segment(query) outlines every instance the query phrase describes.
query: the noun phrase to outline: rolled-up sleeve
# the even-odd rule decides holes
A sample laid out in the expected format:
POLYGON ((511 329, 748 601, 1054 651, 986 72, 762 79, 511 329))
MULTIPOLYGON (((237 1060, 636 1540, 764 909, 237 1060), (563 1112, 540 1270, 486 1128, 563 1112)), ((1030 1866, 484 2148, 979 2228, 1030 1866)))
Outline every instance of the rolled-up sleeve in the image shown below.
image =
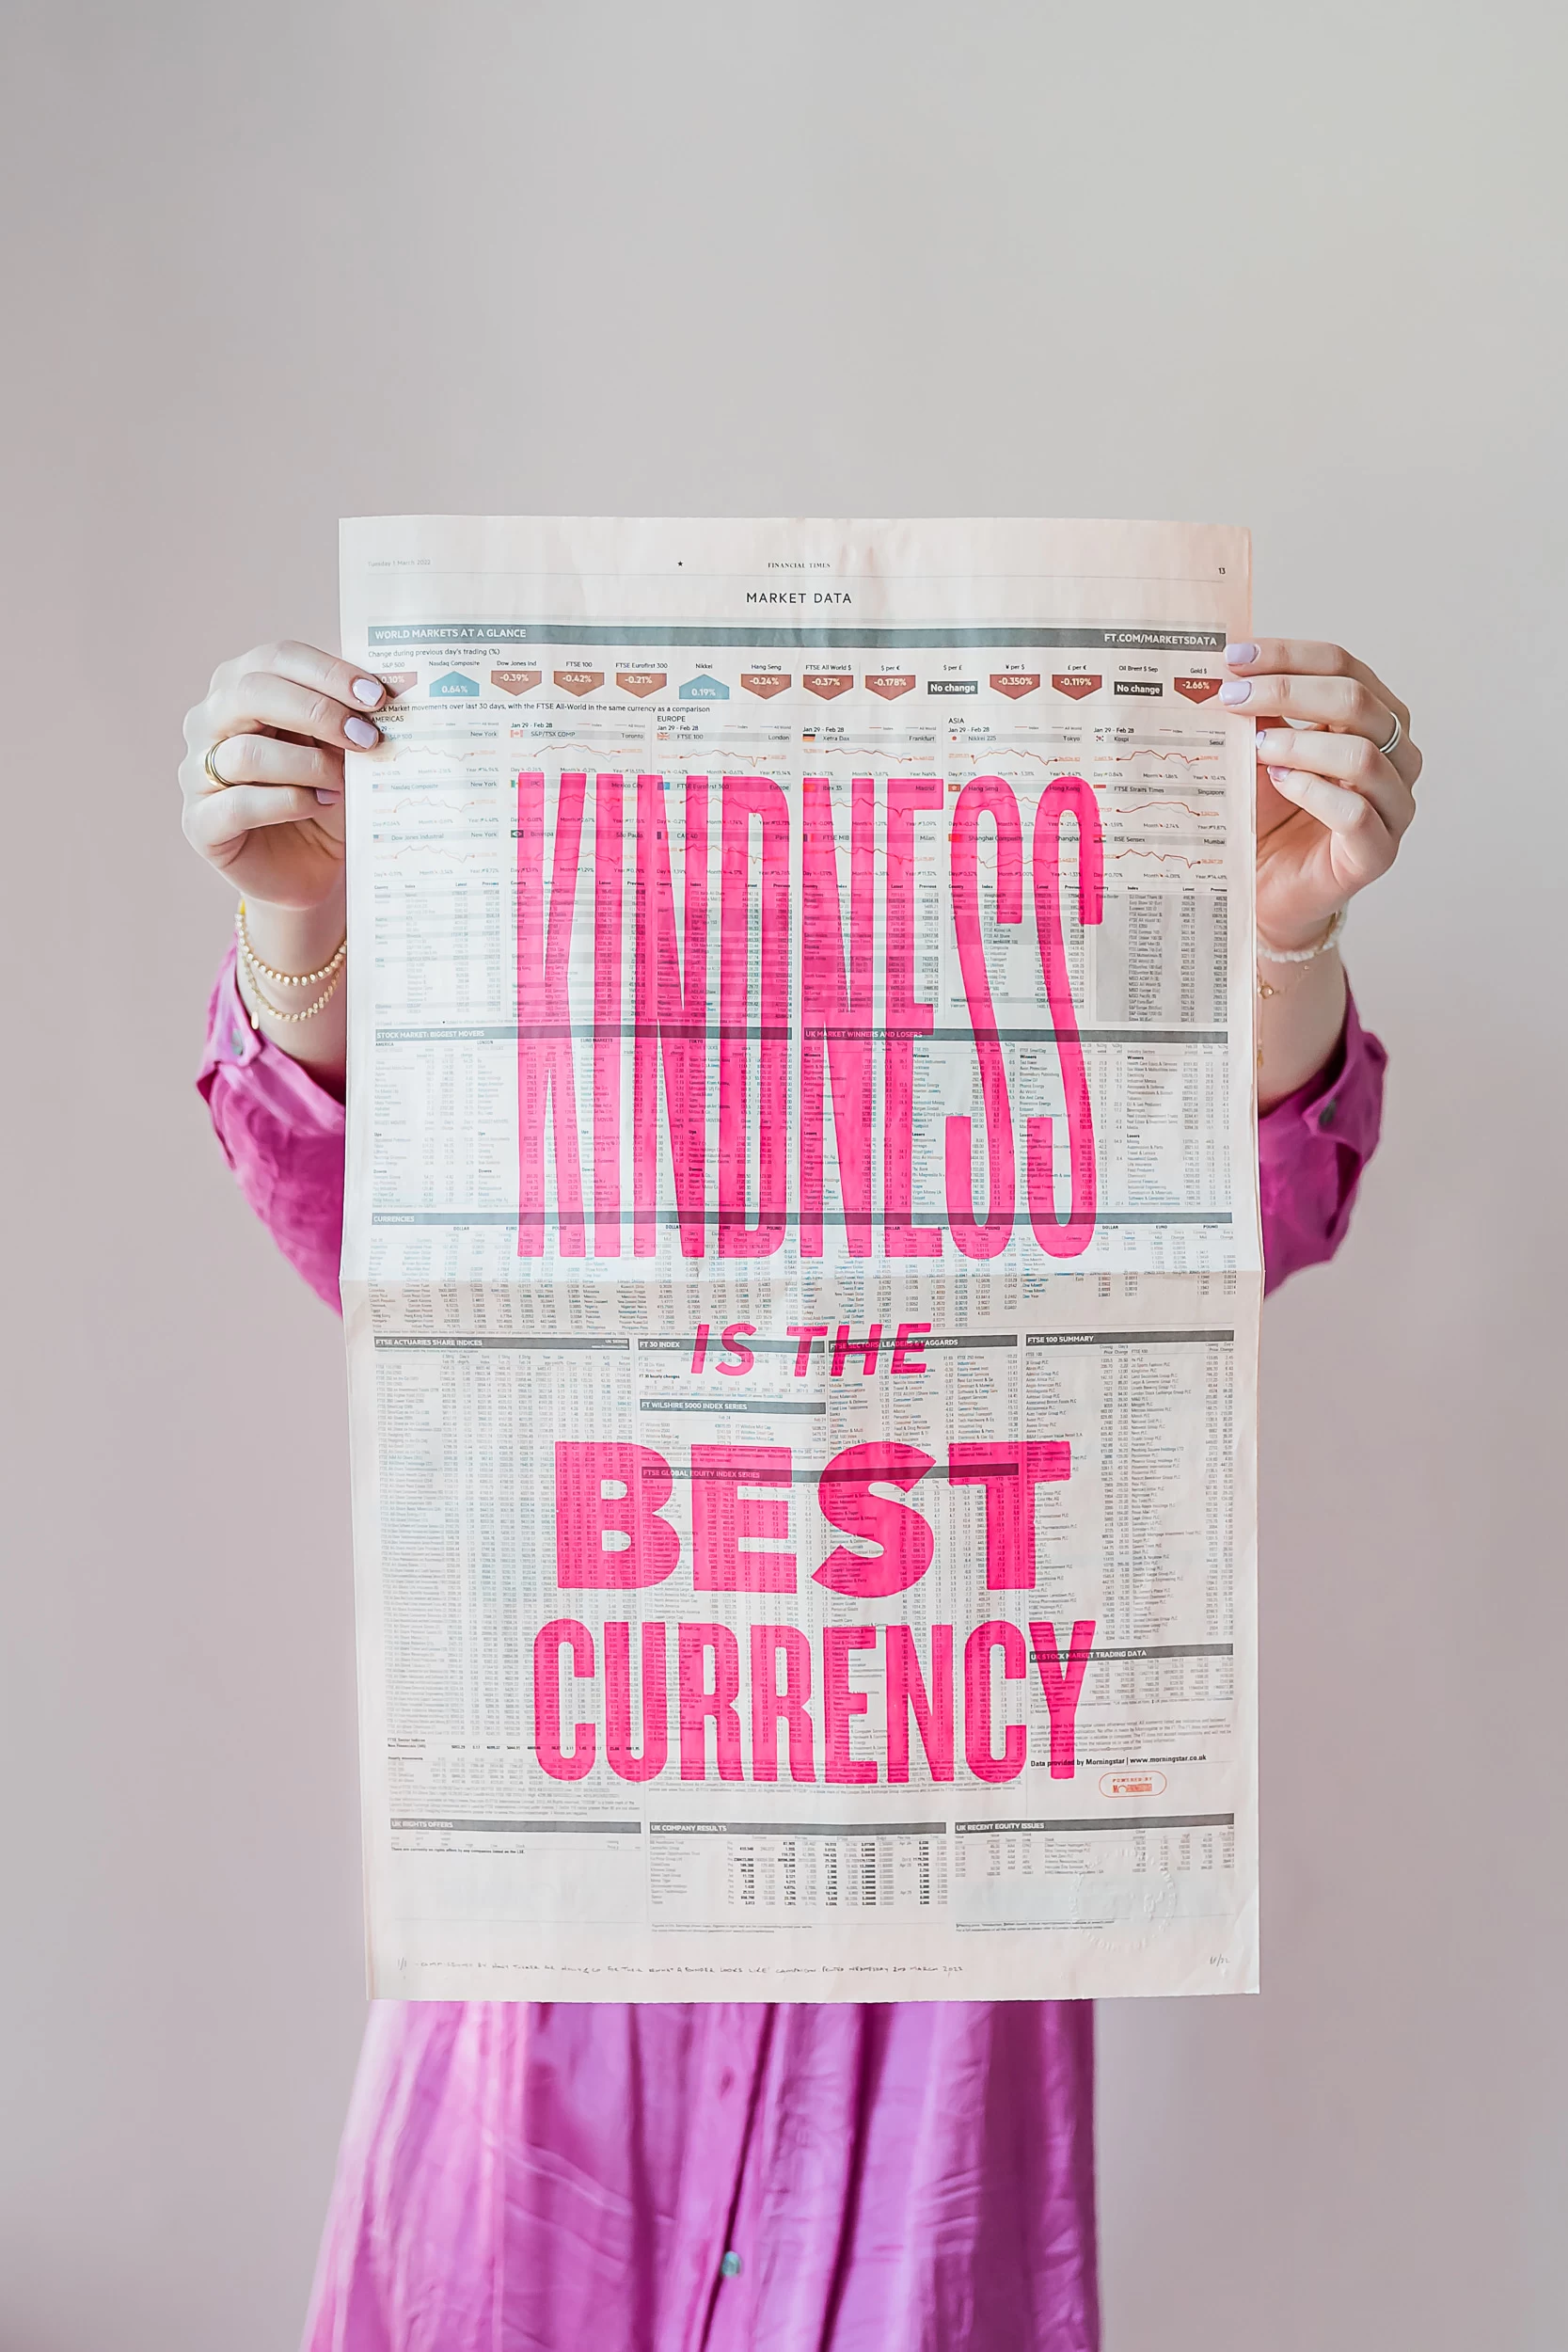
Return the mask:
POLYGON ((1272 1107, 1259 1122, 1261 1209, 1267 1289, 1274 1290, 1293 1272, 1332 1258, 1344 1237, 1362 1172, 1379 1140, 1386 1055, 1378 1040, 1363 1028, 1352 999, 1338 1045, 1325 1067, 1305 1086, 1272 1107))
POLYGON ((325 1303, 341 1312, 339 1279, 343 1208, 345 1126, 343 1104, 254 1028, 238 992, 232 949, 218 975, 210 1005, 206 1046, 197 1083, 239 1187, 291 1263, 325 1303))

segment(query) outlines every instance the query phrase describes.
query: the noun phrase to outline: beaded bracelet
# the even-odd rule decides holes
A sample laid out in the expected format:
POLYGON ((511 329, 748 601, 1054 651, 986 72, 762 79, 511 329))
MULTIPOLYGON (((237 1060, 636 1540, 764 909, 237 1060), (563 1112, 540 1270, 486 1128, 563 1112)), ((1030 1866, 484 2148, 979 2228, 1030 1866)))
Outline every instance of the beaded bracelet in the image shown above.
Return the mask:
POLYGON ((1349 907, 1341 906, 1334 914, 1323 937, 1315 944, 1304 949, 1287 950, 1270 947, 1259 937, 1257 942, 1257 954, 1260 960, 1282 964, 1309 962, 1323 954, 1335 944, 1345 928, 1349 907))
MULTIPOLYGON (((312 1018, 325 1008, 341 983, 347 950, 347 934, 328 962, 315 972, 298 976, 281 972, 261 961, 251 946, 245 919, 245 902, 242 896, 236 911, 236 935, 239 952, 261 1009, 278 1023, 298 1024, 312 1018), (272 1003, 260 985, 262 978, 278 987, 306 988, 325 980, 328 983, 312 1003, 298 1010, 287 1010, 272 1003)), ((261 1026, 254 1011, 249 1014, 253 1030, 259 1031, 261 1026)))

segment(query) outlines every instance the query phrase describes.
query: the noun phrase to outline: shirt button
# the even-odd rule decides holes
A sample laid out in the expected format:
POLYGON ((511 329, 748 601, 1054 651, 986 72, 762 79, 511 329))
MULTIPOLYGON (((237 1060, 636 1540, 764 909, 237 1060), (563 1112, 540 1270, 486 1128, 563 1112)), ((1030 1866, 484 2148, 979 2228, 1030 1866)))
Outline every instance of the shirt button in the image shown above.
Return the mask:
POLYGON ((231 1027, 230 1044, 231 1053, 238 1058, 243 1053, 245 1041, 243 1033, 238 1027, 231 1027))
POLYGON ((1331 1130, 1335 1123, 1337 1107, 1334 1102, 1330 1101, 1323 1105, 1319 1115, 1319 1126, 1323 1131, 1331 1130))
POLYGON ((738 2276, 742 2270, 742 2260, 738 2253, 733 2249, 729 2249, 723 2254, 720 2267, 721 2277, 727 2279, 738 2276))

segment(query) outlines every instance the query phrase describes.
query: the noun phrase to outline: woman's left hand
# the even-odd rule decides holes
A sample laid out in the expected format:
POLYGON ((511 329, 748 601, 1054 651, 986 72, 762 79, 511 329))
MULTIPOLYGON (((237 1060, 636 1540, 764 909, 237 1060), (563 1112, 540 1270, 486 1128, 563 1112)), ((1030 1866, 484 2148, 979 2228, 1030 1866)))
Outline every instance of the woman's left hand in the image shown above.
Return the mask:
POLYGON ((1302 641, 1264 640, 1227 646, 1222 703, 1258 723, 1257 899, 1259 934, 1270 946, 1290 951, 1316 944, 1338 910, 1390 867, 1415 814, 1414 787, 1422 768, 1421 755, 1409 738, 1409 709, 1365 664, 1337 645, 1302 641), (1287 719, 1311 723, 1300 728, 1285 725, 1287 719))

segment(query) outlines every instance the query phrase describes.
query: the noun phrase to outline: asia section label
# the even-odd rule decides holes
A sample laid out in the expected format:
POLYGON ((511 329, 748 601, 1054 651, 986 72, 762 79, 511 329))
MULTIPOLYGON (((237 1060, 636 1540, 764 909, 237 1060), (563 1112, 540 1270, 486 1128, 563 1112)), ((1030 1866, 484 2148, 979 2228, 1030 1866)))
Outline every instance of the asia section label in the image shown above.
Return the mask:
POLYGON ((376 1994, 425 1998, 873 1999, 1070 1996, 1243 1990, 1256 1983, 1255 1404, 1261 1264, 1255 1151, 1252 730, 1218 703, 1224 644, 1249 627, 1247 535, 1222 528, 1082 523, 644 522, 406 518, 342 526, 343 650, 388 683, 384 745, 349 760, 351 1070, 343 1288, 350 1360, 371 1981, 376 1994))

